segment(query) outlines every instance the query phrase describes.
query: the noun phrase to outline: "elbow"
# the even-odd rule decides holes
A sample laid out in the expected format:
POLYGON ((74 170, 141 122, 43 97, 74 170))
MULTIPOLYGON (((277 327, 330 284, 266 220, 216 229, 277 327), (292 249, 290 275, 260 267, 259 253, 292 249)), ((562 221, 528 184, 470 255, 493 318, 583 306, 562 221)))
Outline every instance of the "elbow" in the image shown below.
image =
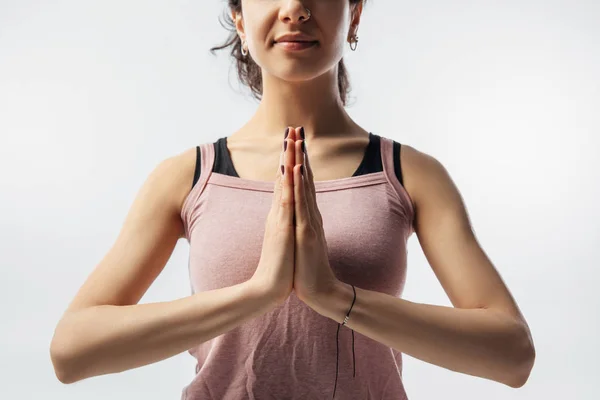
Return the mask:
POLYGON ((76 380, 70 372, 69 363, 70 365, 69 356, 66 355, 67 352, 62 345, 58 344, 59 342, 54 338, 50 347, 50 356, 54 371, 55 375, 60 382, 64 384, 70 384, 75 382, 76 380))
POLYGON ((76 355, 74 351, 75 345, 69 336, 72 335, 65 335, 66 330, 59 323, 50 344, 49 352, 55 375, 60 382, 64 384, 70 384, 83 379, 77 371, 76 362, 76 355))
POLYGON ((507 383, 509 387, 516 388, 520 388, 524 386, 528 380, 532 370, 535 360, 535 350, 532 344, 530 349, 526 351, 525 355, 526 357, 521 363, 514 368, 513 376, 511 381, 507 383))
POLYGON ((74 374, 75 369, 73 366, 74 362, 74 358, 68 344, 55 336, 52 340, 50 347, 50 356, 55 375, 60 382, 64 384, 71 384, 81 379, 74 374))
POLYGON ((520 388, 524 386, 528 380, 535 362, 536 353, 532 338, 528 328, 524 323, 520 337, 515 347, 514 356, 510 373, 508 374, 509 379, 504 383, 510 387, 515 388, 520 388))

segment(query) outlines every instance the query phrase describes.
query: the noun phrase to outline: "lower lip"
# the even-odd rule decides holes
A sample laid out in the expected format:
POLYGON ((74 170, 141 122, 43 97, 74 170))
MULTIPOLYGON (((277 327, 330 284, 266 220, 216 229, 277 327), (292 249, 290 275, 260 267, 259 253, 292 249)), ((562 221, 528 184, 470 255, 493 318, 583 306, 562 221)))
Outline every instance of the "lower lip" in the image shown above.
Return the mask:
POLYGON ((314 47, 319 43, 317 42, 276 42, 275 44, 281 47, 286 50, 291 51, 298 51, 303 50, 314 47))

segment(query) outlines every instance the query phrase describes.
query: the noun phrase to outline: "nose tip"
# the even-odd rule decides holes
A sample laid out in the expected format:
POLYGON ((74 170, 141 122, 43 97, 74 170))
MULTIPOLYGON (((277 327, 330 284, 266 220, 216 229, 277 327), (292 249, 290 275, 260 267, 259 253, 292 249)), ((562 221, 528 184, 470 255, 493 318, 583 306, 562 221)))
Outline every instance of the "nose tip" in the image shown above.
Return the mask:
POLYGON ((283 19, 289 22, 291 21, 301 23, 309 20, 304 16, 301 15, 297 17, 287 17, 283 19))
POLYGON ((311 15, 310 10, 303 5, 302 2, 294 2, 288 6, 281 9, 281 18, 287 21, 300 22, 304 22, 310 19, 311 15))

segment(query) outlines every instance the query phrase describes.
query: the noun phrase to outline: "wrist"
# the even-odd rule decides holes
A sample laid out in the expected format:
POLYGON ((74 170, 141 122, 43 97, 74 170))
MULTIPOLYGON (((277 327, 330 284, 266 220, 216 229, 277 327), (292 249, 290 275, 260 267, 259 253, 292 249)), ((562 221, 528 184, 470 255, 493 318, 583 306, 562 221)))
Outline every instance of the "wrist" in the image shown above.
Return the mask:
POLYGON ((269 287, 259 283, 251 279, 244 283, 246 295, 251 299, 262 300, 266 308, 269 309, 276 307, 281 304, 280 297, 273 293, 273 291, 269 287))
POLYGON ((313 309, 320 314, 342 324, 352 304, 354 297, 354 292, 352 286, 339 280, 336 280, 329 290, 321 295, 317 300, 313 309))

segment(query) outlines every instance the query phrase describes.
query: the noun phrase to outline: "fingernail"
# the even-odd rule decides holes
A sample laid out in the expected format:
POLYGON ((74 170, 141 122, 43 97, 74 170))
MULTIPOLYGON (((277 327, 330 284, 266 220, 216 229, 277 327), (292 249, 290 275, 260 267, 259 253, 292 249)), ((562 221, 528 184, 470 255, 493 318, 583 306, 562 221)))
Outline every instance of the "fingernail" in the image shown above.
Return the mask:
POLYGON ((289 132, 290 128, 288 128, 290 127, 286 128, 284 139, 284 140, 287 139, 289 132))
POLYGON ((283 165, 281 165, 281 169, 282 175, 286 175, 284 174, 285 170, 283 165))
POLYGON ((304 167, 305 169, 304 165, 302 165, 300 171, 302 176, 303 174, 304 176, 304 167))
POLYGON ((306 153, 305 141, 303 139, 301 146, 303 153, 306 153))
POLYGON ((304 127, 301 127, 300 130, 300 136, 303 141, 305 138, 304 127))
POLYGON ((287 147, 287 140, 285 140, 284 143, 284 151, 286 151, 287 147))

